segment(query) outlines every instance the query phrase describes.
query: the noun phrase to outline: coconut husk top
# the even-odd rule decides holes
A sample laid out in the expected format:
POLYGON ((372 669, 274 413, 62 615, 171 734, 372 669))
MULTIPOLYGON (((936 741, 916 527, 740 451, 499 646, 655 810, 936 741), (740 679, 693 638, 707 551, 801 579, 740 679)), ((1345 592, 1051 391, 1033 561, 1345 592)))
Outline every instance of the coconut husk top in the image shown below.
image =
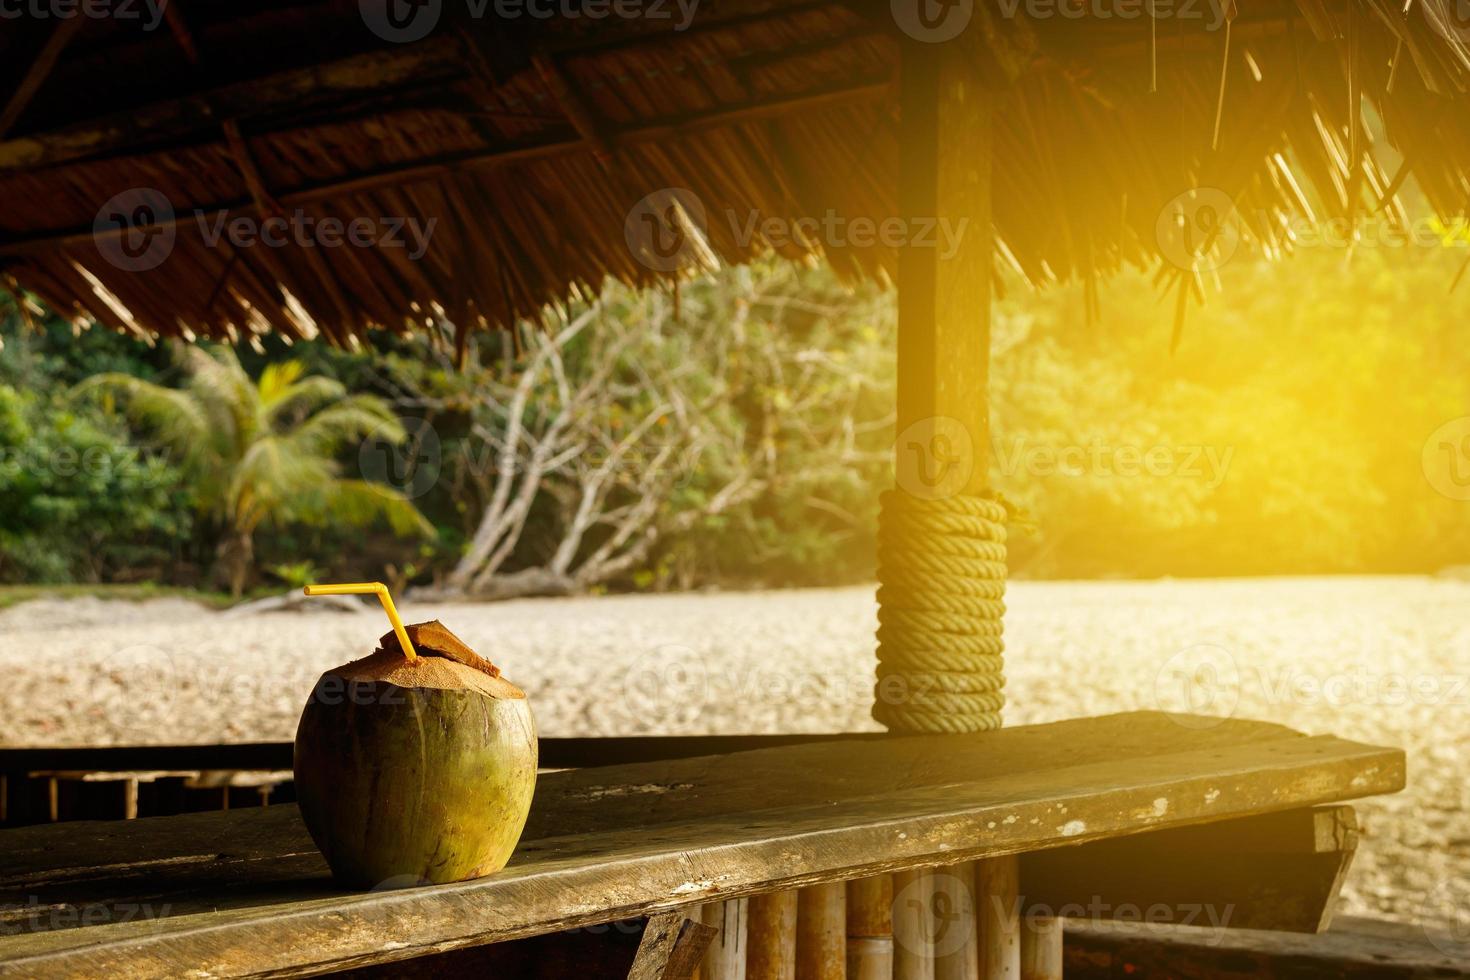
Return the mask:
MULTIPOLYGON (((434 620, 422 623, 409 625, 405 628, 416 651, 421 655, 441 657, 480 671, 494 678, 500 677, 501 673, 498 667, 480 656, 439 621, 434 620)), ((396 631, 390 630, 379 639, 379 650, 404 656, 396 631)))
POLYGON ((391 683, 396 686, 453 690, 475 690, 490 697, 522 699, 526 696, 522 690, 501 676, 498 668, 478 654, 438 621, 433 621, 405 626, 418 657, 411 660, 406 658, 395 632, 390 631, 380 638, 378 649, 369 656, 343 665, 328 672, 350 681, 391 683))

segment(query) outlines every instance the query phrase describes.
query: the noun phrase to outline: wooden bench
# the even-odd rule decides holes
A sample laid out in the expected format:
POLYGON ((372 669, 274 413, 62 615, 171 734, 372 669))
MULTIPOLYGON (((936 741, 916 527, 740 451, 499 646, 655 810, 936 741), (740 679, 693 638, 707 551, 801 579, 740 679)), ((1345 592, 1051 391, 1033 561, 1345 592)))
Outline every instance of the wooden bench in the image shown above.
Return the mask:
POLYGON ((1177 921, 1206 906, 1234 910, 1227 926, 1322 929, 1356 841, 1351 810, 1330 804, 1404 787, 1402 752, 1238 719, 1186 725, 1162 713, 1133 713, 965 735, 815 742, 730 754, 543 774, 526 832, 511 865, 498 875, 454 885, 354 893, 334 887, 293 806, 152 818, 28 827, 0 832, 0 977, 304 976, 431 955, 822 883, 1021 853, 1021 890, 1028 910, 1106 918, 1159 904, 1152 921, 1177 921))

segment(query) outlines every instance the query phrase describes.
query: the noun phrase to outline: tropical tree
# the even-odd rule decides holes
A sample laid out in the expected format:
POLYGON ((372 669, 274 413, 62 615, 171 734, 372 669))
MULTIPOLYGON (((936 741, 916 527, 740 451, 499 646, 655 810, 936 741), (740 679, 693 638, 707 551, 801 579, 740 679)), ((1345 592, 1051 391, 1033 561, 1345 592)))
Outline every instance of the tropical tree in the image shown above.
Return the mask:
POLYGON ((476 335, 463 368, 449 369, 449 350, 395 360, 375 384, 409 414, 424 413, 435 451, 415 456, 442 474, 437 486, 452 499, 465 539, 456 564, 419 589, 419 596, 492 598, 576 594, 608 588, 690 586, 703 581, 798 581, 796 569, 821 565, 825 581, 863 574, 873 547, 858 538, 873 522, 874 486, 892 457, 891 387, 881 382, 893 359, 881 321, 890 304, 877 289, 850 290, 824 270, 803 270, 772 260, 683 282, 677 294, 607 282, 599 293, 547 311, 537 323, 519 323, 512 338, 476 335), (501 344, 517 356, 502 360, 476 344, 501 344))
POLYGON ((383 518, 397 534, 433 534, 433 527, 403 494, 383 484, 344 477, 338 459, 343 449, 369 436, 395 445, 407 438, 403 427, 386 402, 374 395, 350 394, 338 380, 307 373, 299 360, 270 364, 253 382, 230 348, 183 347, 180 356, 187 381, 183 388, 170 388, 122 373, 104 373, 85 380, 76 390, 118 398, 128 418, 175 458, 192 484, 200 509, 217 522, 222 535, 216 553, 216 570, 233 595, 241 595, 254 562, 254 534, 263 524, 366 525, 383 518))

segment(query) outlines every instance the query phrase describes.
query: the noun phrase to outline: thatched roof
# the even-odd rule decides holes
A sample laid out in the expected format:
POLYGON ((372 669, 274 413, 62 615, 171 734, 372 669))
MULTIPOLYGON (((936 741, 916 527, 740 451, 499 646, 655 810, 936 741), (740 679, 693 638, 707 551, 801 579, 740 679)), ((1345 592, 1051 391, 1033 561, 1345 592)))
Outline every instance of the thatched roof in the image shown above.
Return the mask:
MULTIPOLYGON (((883 276, 896 265, 893 247, 822 232, 826 241, 762 239, 761 219, 880 220, 897 214, 897 75, 904 35, 889 3, 701 0, 688 24, 678 0, 623 0, 659 17, 597 17, 613 0, 543 0, 579 16, 466 18, 450 0, 436 28, 414 43, 389 42, 366 26, 376 2, 171 3, 156 30, 137 21, 80 19, 6 27, 0 57, 17 79, 0 114, 0 270, 62 312, 149 334, 235 335, 268 329, 345 341, 366 328, 407 329, 437 314, 462 327, 496 326, 609 276, 651 282, 668 273, 638 240, 641 199, 673 221, 702 207, 709 251, 735 262, 770 248, 797 257, 820 249, 844 273, 883 276), (329 246, 297 231, 283 247, 244 247, 213 236, 220 220, 270 215, 369 220, 361 239, 391 237, 410 247, 329 246), (94 229, 141 206, 174 213, 173 242, 159 263, 116 248, 122 237, 94 229), (424 253, 415 257, 413 231, 433 222, 424 253)), ((1004 261, 1034 283, 1105 274, 1124 263, 1153 264, 1184 292, 1199 276, 1169 254, 1168 215, 1195 188, 1218 188, 1234 200, 1254 247, 1288 251, 1293 219, 1407 220, 1394 192, 1414 185, 1440 214, 1459 215, 1469 192, 1468 51, 1452 17, 1456 1, 1306 0, 1243 0, 1227 30, 1211 0, 977 0, 969 26, 953 41, 998 90, 993 216, 1004 261)))

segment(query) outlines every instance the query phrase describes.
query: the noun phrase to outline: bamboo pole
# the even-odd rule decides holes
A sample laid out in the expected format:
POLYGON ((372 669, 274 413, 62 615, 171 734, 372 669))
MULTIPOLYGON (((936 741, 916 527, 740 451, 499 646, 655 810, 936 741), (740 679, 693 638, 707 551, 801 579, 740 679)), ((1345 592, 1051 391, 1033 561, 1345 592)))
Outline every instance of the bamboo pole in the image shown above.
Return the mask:
POLYGON ((749 898, 747 926, 747 980, 794 980, 796 973, 798 898, 796 890, 783 891, 749 898))
POLYGON ((893 878, 894 899, 892 913, 893 937, 893 980, 934 980, 934 965, 930 947, 932 904, 932 873, 928 868, 894 873, 893 878))
POLYGON ((893 880, 891 875, 878 875, 847 882, 847 966, 848 980, 893 980, 893 880))
POLYGON ((1014 854, 975 863, 977 918, 981 940, 980 955, 980 976, 987 980, 1020 980, 1021 975, 1019 903, 1017 899, 1019 860, 1014 854))
POLYGON ((701 965, 700 980, 746 980, 748 899, 740 898, 704 905, 701 910, 701 922, 720 930, 712 942, 701 965))
POLYGON ((894 946, 892 937, 857 937, 849 936, 847 942, 847 967, 849 980, 894 980, 894 946))
POLYGON ((138 817, 139 779, 130 777, 123 780, 123 803, 124 819, 134 819, 138 817))
POLYGON ((844 882, 834 882, 801 889, 799 893, 796 938, 796 980, 846 980, 846 887, 844 882))
POLYGON ((1021 963, 1020 974, 1022 980, 1062 980, 1064 953, 1064 920, 1060 918, 1041 918, 1027 917, 1022 920, 1020 949, 1021 963))
POLYGON ((934 872, 933 896, 935 980, 978 980, 980 974, 978 928, 974 896, 975 876, 975 862, 968 862, 934 872))

